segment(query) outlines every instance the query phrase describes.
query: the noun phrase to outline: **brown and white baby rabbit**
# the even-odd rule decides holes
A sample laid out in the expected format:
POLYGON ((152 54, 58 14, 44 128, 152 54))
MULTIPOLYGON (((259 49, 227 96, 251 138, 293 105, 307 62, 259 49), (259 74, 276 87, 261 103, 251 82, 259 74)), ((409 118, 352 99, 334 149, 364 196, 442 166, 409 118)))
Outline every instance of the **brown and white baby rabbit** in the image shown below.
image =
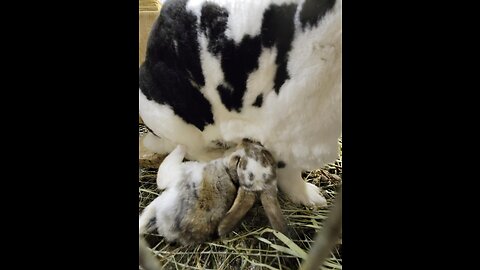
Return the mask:
POLYGON ((182 162, 186 152, 185 147, 179 145, 165 159, 160 166, 157 175, 157 185, 160 190, 164 189, 160 196, 146 207, 139 218, 139 228, 140 234, 156 229, 168 242, 177 242, 183 245, 200 243, 224 235, 232 230, 254 204, 257 194, 260 194, 261 201, 273 228, 282 232, 286 232, 286 222, 282 215, 277 198, 276 173, 276 163, 271 154, 259 143, 244 139, 234 152, 223 158, 217 159, 207 163, 193 162, 182 162))

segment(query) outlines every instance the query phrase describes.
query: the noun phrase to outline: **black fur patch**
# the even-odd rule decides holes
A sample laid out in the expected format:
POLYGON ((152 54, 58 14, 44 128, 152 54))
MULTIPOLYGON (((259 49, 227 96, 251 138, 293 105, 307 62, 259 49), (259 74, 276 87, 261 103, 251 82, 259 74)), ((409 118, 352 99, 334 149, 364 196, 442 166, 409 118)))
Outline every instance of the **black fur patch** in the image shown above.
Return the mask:
POLYGON ((233 98, 234 92, 234 90, 225 86, 225 85, 222 84, 217 86, 217 90, 220 96, 221 100, 225 107, 231 111, 233 108, 237 108, 238 113, 239 112, 242 105, 240 99, 240 102, 238 102, 238 93, 235 98, 234 96, 233 98), (237 101, 234 101, 236 97, 237 101))
POLYGON ((255 101, 252 105, 253 106, 257 107, 261 107, 263 103, 263 94, 259 94, 261 95, 258 95, 255 101))
POLYGON ((228 14, 227 10, 222 8, 215 4, 211 3, 205 3, 202 7, 201 13, 200 24, 200 28, 202 32, 206 35, 208 42, 207 48, 213 55, 218 56, 226 39, 225 34, 226 27, 228 18, 228 14))
POLYGON ((278 67, 275 75, 274 84, 275 91, 278 95, 280 88, 286 80, 290 78, 287 70, 288 52, 290 51, 295 29, 294 24, 294 16, 297 8, 296 4, 285 4, 280 6, 274 5, 270 5, 268 9, 265 11, 262 23, 261 31, 262 39, 262 45, 267 48, 270 48, 275 45, 277 49, 277 55, 275 61, 278 67))
POLYGON ((221 55, 221 66, 224 73, 224 77, 225 83, 218 85, 217 89, 219 93, 223 104, 230 111, 235 110, 240 113, 243 105, 243 97, 246 90, 246 81, 250 73, 258 68, 258 61, 261 51, 261 41, 260 36, 253 37, 246 35, 239 44, 235 44, 233 40, 229 39, 225 36, 226 27, 229 14, 227 10, 213 3, 207 3, 202 6, 200 22, 202 32, 207 36, 208 42, 208 51, 217 56, 221 55))
POLYGON ((198 87, 204 86, 205 82, 201 67, 199 53, 199 45, 197 39, 197 21, 195 15, 186 11, 186 0, 179 0, 175 1, 167 1, 162 7, 160 16, 153 25, 147 46, 146 59, 140 68, 139 77, 139 87, 148 99, 161 104, 167 104, 171 106, 174 112, 186 122, 193 125, 202 130, 209 124, 214 123, 211 105, 208 101, 199 91, 198 87))
POLYGON ((231 91, 226 90, 221 93, 221 97, 222 101, 230 111, 235 110, 239 112, 241 111, 243 104, 243 97, 246 91, 246 84, 249 74, 258 68, 258 61, 261 51, 261 41, 259 36, 253 37, 246 35, 242 40, 239 45, 234 44, 233 40, 227 40, 223 48, 221 65, 224 72, 224 78, 226 83, 231 86, 231 91))
POLYGON ((286 163, 282 161, 279 161, 277 164, 277 168, 285 168, 286 167, 286 163))
POLYGON ((254 176, 252 172, 250 172, 249 175, 249 180, 252 181, 254 180, 254 176))
POLYGON ((300 14, 300 20, 303 30, 308 26, 312 27, 315 26, 326 13, 328 11, 333 7, 336 1, 334 0, 306 0, 303 5, 300 14))

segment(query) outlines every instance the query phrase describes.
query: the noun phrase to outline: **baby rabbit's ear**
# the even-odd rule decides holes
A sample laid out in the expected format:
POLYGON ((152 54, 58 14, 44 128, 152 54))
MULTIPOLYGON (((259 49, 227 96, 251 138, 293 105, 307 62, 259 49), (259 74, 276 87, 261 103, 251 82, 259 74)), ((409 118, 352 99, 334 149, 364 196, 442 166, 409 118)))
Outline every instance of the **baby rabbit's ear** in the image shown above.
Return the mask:
POLYGON ((262 205, 266 213, 272 227, 274 229, 287 235, 287 227, 285 219, 282 214, 280 206, 278 200, 276 186, 272 186, 267 189, 261 193, 260 197, 262 205))
POLYGON ((244 189, 241 187, 238 189, 238 193, 232 206, 226 214, 225 218, 221 221, 218 227, 218 235, 222 236, 228 233, 238 224, 255 202, 256 198, 256 194, 253 192, 244 189))
POLYGON ((239 155, 233 155, 229 160, 227 166, 227 171, 229 175, 233 182, 237 185, 239 182, 237 171, 237 169, 239 162, 241 158, 239 155))
POLYGON ((241 158, 239 155, 233 155, 230 159, 228 165, 228 169, 232 170, 236 170, 236 169, 241 158))

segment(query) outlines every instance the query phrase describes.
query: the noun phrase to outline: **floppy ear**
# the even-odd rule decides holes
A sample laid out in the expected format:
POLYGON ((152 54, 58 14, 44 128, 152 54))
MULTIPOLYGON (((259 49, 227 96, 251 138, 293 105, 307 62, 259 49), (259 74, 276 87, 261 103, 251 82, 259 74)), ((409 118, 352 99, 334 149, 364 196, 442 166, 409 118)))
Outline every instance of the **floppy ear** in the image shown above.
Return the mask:
POLYGON ((230 159, 227 164, 227 172, 230 177, 235 184, 238 185, 239 181, 238 177, 237 170, 238 165, 241 158, 239 155, 234 155, 230 157, 230 159))
POLYGON ((285 218, 283 217, 277 196, 277 191, 275 186, 272 186, 262 192, 260 196, 261 202, 269 220, 272 228, 287 235, 287 227, 285 218))
POLYGON ((250 191, 246 190, 242 187, 238 188, 238 193, 232 206, 226 214, 225 218, 221 221, 218 227, 218 235, 222 236, 230 232, 240 221, 250 209, 256 201, 256 196, 255 192, 250 191))

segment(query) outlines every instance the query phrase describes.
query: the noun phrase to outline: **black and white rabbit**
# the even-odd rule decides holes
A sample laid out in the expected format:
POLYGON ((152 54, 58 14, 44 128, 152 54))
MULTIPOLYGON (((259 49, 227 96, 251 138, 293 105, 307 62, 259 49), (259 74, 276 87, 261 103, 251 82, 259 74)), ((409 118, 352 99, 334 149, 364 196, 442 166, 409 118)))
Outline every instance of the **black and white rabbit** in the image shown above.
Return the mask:
POLYGON ((194 160, 209 161, 222 156, 224 148, 236 144, 243 138, 251 138, 262 143, 279 162, 278 186, 292 201, 306 205, 325 206, 326 201, 317 187, 304 181, 300 175, 303 170, 315 169, 335 160, 338 154, 338 140, 341 135, 342 117, 341 71, 342 53, 342 0, 168 0, 163 3, 161 12, 150 33, 145 60, 139 71, 139 113, 143 121, 152 131, 141 143, 149 150, 159 153, 168 153, 178 144, 186 145, 188 150, 187 157, 194 160))
POLYGON ((287 228, 277 198, 276 173, 276 163, 272 156, 261 144, 248 140, 243 140, 237 150, 223 158, 204 163, 194 161, 182 162, 187 149, 179 144, 165 159, 160 166, 157 175, 157 186, 164 191, 144 209, 139 219, 139 228, 140 234, 154 229, 169 242, 177 242, 183 245, 196 244, 224 235, 233 229, 253 205, 258 195, 273 228, 285 233, 287 228))

